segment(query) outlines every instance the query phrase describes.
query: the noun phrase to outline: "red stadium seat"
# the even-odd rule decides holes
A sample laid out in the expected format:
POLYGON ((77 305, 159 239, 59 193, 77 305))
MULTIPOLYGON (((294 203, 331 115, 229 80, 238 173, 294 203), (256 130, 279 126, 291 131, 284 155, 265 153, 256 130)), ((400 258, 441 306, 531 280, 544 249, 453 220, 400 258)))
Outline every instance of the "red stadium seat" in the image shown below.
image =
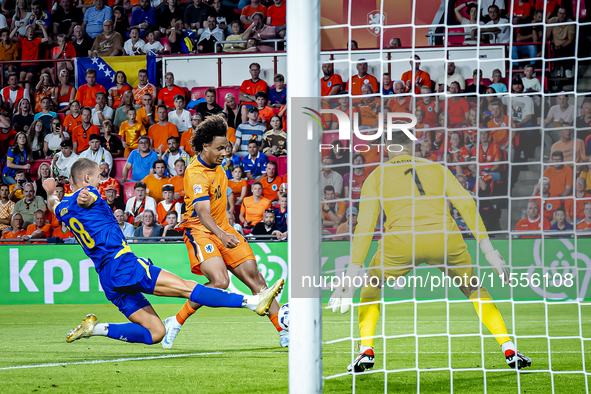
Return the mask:
POLYGON ((225 101, 225 95, 228 93, 232 93, 235 97, 237 102, 239 102, 239 97, 240 87, 238 86, 223 86, 217 88, 217 102, 220 106, 224 107, 225 101))
POLYGON ((167 37, 165 37, 157 39, 162 45, 164 48, 163 52, 166 53, 171 53, 171 49, 169 41, 167 37))
MULTIPOLYGON (((463 44, 465 40, 465 36, 461 35, 456 36, 448 35, 448 41, 449 45, 461 45, 463 44)), ((448 33, 464 33, 464 28, 449 28, 448 33)))
POLYGON ((123 171, 125 164, 127 160, 126 158, 116 158, 112 160, 114 160, 113 167, 111 171, 111 176, 116 179, 116 180, 121 181, 123 175, 123 171))
MULTIPOLYGON (((491 80, 487 78, 483 78, 481 81, 482 84, 488 87, 489 86, 493 83, 492 82, 491 80)), ((465 79, 465 85, 468 86, 474 83, 474 79, 472 78, 468 78, 470 79, 465 79)))
POLYGON ((201 87, 193 87, 191 90, 190 100, 196 100, 200 98, 204 98, 206 90, 212 88, 216 89, 215 88, 211 86, 205 86, 201 87))
POLYGON ((134 186, 135 182, 127 182, 123 184, 123 197, 125 204, 131 198, 135 197, 134 188, 134 186))
POLYGON ((187 87, 181 87, 184 92, 185 96, 186 99, 190 97, 191 95, 191 93, 187 87))
POLYGON ((277 159, 278 175, 281 176, 282 176, 287 173, 287 156, 283 155, 284 156, 279 156, 277 159))
POLYGON ((267 155, 269 161, 276 162, 277 162, 277 158, 276 157, 271 155, 267 155))
POLYGON ((63 125, 65 118, 65 114, 63 113, 58 113, 58 115, 60 119, 60 121, 62 124, 63 125))

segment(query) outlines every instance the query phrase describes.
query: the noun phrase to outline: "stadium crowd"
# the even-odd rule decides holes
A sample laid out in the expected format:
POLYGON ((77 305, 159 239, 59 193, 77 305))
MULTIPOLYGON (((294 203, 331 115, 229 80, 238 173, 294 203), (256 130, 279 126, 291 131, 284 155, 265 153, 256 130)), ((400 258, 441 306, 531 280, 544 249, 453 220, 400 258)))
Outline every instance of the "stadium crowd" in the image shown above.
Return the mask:
MULTIPOLYGON (((166 73, 164 88, 159 89, 147 82, 147 70, 138 71, 139 84, 136 88, 118 89, 118 84, 107 90, 96 82, 96 71, 90 68, 86 74, 87 84, 79 87, 64 112, 53 112, 51 97, 40 98, 38 111, 34 110, 25 94, 15 95, 14 101, 8 99, 4 102, 6 110, 0 117, 2 142, 0 156, 6 157, 0 187, 0 228, 4 239, 23 239, 72 238, 72 234, 57 222, 54 215, 46 209, 46 195, 41 182, 50 177, 57 179, 60 199, 70 191, 68 180, 70 167, 80 157, 91 159, 99 165, 100 181, 99 192, 112 208, 125 236, 163 240, 162 236, 182 236, 175 228, 185 211, 183 178, 186 168, 195 154, 190 143, 193 133, 208 116, 223 115, 228 123, 228 144, 223 167, 228 177, 228 221, 242 233, 264 238, 285 239, 287 235, 287 195, 285 167, 287 136, 285 132, 286 92, 283 75, 274 76, 275 84, 269 88, 266 82, 259 78, 260 65, 254 62, 249 66, 250 78, 243 82, 237 97, 232 93, 226 93, 224 107, 217 103, 217 90, 212 88, 206 90, 203 98, 194 109, 186 110, 187 91, 174 84, 174 74, 166 73), (117 163, 123 164, 119 178, 113 177, 117 163)), ((16 75, 11 74, 10 80, 21 93, 25 89, 17 84, 16 75)), ((125 73, 118 71, 119 81, 126 80, 125 73)))
MULTIPOLYGON (((352 120, 355 113, 359 115, 359 130, 370 130, 387 123, 387 112, 411 113, 416 116, 416 155, 448 166, 461 185, 478 200, 481 215, 488 229, 494 231, 521 231, 534 232, 523 237, 539 238, 541 232, 571 230, 583 232, 591 230, 591 96, 569 94, 565 86, 572 82, 575 60, 561 60, 575 55, 576 34, 572 9, 554 2, 538 2, 530 8, 527 0, 514 2, 508 12, 502 2, 455 1, 455 16, 462 25, 468 25, 460 40, 449 45, 509 44, 511 26, 519 24, 527 24, 514 30, 513 41, 531 45, 508 45, 504 69, 513 71, 513 75, 505 75, 498 69, 483 77, 482 70, 474 69, 471 75, 463 75, 452 60, 443 62, 444 73, 434 80, 423 68, 418 54, 410 59, 410 69, 398 75, 371 75, 368 63, 359 58, 354 65, 358 73, 345 82, 343 76, 336 74, 333 63, 324 63, 321 82, 324 108, 333 108, 346 112, 352 120), (557 95, 549 96, 548 80, 542 75, 563 76, 557 95), (533 58, 541 56, 557 60, 544 63, 533 58), (483 27, 496 23, 507 24, 499 29, 483 27), (546 38, 540 33, 546 23, 546 38), (530 189, 531 176, 537 177, 530 189)), ((324 233, 330 239, 346 239, 356 229, 358 202, 364 180, 379 163, 387 160, 387 154, 377 146, 367 149, 367 142, 354 137, 350 140, 339 140, 337 116, 324 115, 328 128, 336 131, 323 133, 323 143, 333 148, 323 154, 321 183, 324 201, 322 215, 324 233)), ((468 230, 458 211, 449 206, 461 230, 468 230)), ((402 47, 400 39, 393 37, 388 47, 402 47)), ((579 50, 583 48, 589 37, 580 35, 579 50)), ((357 42, 351 42, 350 48, 357 48, 357 42)))
MULTIPOLYGON (((198 102, 190 102, 188 91, 175 84, 175 75, 167 72, 161 89, 148 82, 148 71, 138 70, 138 87, 129 86, 126 73, 117 70, 111 87, 98 84, 96 70, 87 69, 85 84, 75 88, 72 84, 72 57, 181 53, 208 53, 219 49, 227 52, 275 50, 274 43, 265 40, 285 37, 285 0, 251 0, 232 5, 222 0, 184 2, 151 0, 81 1, 62 0, 49 7, 37 0, 31 3, 18 0, 12 11, 7 1, 2 2, 0 19, 13 16, 1 32, 0 61, 21 60, 28 63, 5 63, 7 84, 0 92, 0 157, 3 161, 0 191, 0 229, 5 239, 50 238, 72 238, 46 208, 42 181, 52 176, 59 180, 63 194, 69 192, 69 167, 79 156, 96 160, 101 172, 101 196, 110 204, 126 236, 160 239, 163 235, 181 235, 175 228, 183 212, 183 174, 194 153, 189 141, 203 119, 221 113, 228 121, 227 173, 230 223, 248 233, 286 238, 287 175, 285 171, 286 137, 286 88, 284 75, 274 75, 272 86, 260 78, 260 65, 253 62, 237 96, 230 92, 219 98, 217 89, 207 89, 198 102), (126 163, 116 178, 114 167, 124 159, 126 163), (65 60, 43 65, 44 58, 65 60)), ((556 75, 572 79, 577 33, 572 9, 552 1, 531 3, 519 0, 506 9, 503 2, 455 2, 448 25, 461 24, 466 31, 459 45, 514 43, 506 58, 514 60, 511 76, 496 68, 489 77, 476 68, 471 75, 463 75, 452 61, 445 62, 446 72, 434 80, 421 66, 420 56, 410 59, 410 69, 400 75, 371 75, 368 64, 360 58, 354 75, 345 82, 330 62, 322 65, 321 92, 325 106, 360 115, 360 129, 374 129, 389 111, 416 114, 416 155, 447 165, 462 185, 478 199, 481 214, 490 230, 508 230, 499 220, 528 162, 548 162, 539 183, 529 191, 524 216, 514 227, 516 231, 591 229, 591 165, 591 98, 569 95, 547 96, 547 81, 540 76, 551 66, 556 75), (527 60, 541 56, 558 61, 527 60), (499 28, 478 27, 501 23, 499 28)), ((334 146, 322 159, 321 191, 323 227, 326 233, 339 234, 354 231, 363 181, 386 155, 378 146, 362 152, 351 148, 362 140, 339 141, 331 131, 324 133, 322 142, 334 146)), ((338 128, 336 117, 324 116, 330 130, 338 128)), ((389 47, 401 47, 401 40, 393 36, 389 47)), ((450 207, 462 229, 462 218, 450 207)))

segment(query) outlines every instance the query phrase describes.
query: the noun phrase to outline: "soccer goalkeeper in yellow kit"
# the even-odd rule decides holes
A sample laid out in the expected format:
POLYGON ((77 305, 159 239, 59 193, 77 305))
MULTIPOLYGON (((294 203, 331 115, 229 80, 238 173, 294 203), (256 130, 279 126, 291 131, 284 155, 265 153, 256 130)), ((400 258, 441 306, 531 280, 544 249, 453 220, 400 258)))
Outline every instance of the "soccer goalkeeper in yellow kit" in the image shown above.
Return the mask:
MULTIPOLYGON (((487 260, 493 267, 496 273, 508 280, 507 267, 499 252, 493 248, 473 198, 460 184, 447 168, 426 159, 413 157, 413 142, 402 131, 393 133, 390 143, 399 145, 392 148, 401 152, 389 152, 389 160, 373 171, 363 184, 357 225, 353 239, 352 256, 346 275, 351 279, 359 275, 368 252, 377 221, 383 209, 385 215, 384 232, 378 248, 370 263, 368 276, 378 277, 380 282, 406 275, 412 270, 414 257, 414 265, 425 264, 436 265, 451 278, 467 275, 468 279, 475 275, 472 261, 462 236, 449 211, 446 198, 456 207, 476 238, 487 260)), ((486 289, 482 287, 472 287, 469 281, 463 281, 460 289, 467 298, 471 299, 483 323, 495 337, 505 355, 507 364, 513 369, 531 366, 531 359, 518 352, 508 335, 504 321, 496 305, 491 302, 478 302, 492 300, 486 289)), ((380 288, 366 284, 362 289, 359 310, 359 322, 361 338, 360 353, 353 363, 348 366, 349 371, 361 372, 374 366, 373 338, 380 311, 380 288)), ((349 309, 355 289, 351 287, 336 288, 329 302, 334 312, 346 313, 349 309)))

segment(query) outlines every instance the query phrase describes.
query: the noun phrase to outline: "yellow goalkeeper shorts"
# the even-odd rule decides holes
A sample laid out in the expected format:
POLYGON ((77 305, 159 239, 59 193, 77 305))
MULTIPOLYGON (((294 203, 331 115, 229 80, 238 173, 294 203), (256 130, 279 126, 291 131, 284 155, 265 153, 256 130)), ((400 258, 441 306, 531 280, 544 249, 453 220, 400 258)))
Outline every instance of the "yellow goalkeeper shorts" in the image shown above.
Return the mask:
POLYGON ((448 226, 448 232, 441 232, 441 225, 431 225, 415 226, 414 233, 410 230, 396 234, 384 234, 377 250, 370 263, 370 274, 381 278, 384 272, 384 278, 392 277, 396 278, 408 274, 416 266, 423 264, 435 265, 448 275, 452 277, 467 274, 469 278, 474 275, 473 263, 465 242, 456 225, 452 222, 448 226), (428 234, 420 232, 434 231, 428 234))

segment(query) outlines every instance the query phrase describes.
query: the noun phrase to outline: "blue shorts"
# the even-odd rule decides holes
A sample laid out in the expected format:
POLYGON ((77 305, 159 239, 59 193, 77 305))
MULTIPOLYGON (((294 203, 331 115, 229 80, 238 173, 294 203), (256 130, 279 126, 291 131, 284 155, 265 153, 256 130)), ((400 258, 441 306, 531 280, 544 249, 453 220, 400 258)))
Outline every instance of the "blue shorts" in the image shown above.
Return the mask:
POLYGON ((128 317, 138 310, 150 305, 149 301, 144 297, 142 293, 149 294, 153 294, 158 277, 162 269, 153 265, 149 259, 136 257, 133 253, 125 253, 119 258, 117 262, 112 262, 114 268, 108 269, 104 269, 100 272, 99 277, 107 299, 116 305, 123 314, 128 317))

